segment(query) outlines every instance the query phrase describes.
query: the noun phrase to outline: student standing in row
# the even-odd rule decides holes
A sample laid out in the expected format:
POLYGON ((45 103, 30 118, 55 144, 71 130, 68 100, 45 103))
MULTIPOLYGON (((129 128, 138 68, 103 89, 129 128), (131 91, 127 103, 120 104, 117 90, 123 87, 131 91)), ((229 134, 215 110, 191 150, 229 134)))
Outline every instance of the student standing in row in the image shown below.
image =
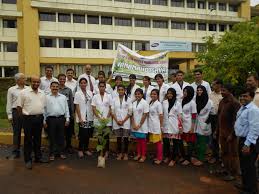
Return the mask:
POLYGON ((164 79, 162 75, 163 74, 156 74, 155 79, 157 83, 157 86, 154 88, 158 89, 159 93, 158 100, 162 103, 164 100, 166 96, 167 91, 169 87, 168 85, 164 83, 164 79))
POLYGON ((91 156, 92 154, 89 149, 89 140, 91 136, 92 138, 93 128, 93 113, 91 104, 93 96, 92 92, 89 90, 87 90, 87 83, 88 85, 86 78, 81 78, 79 81, 79 85, 80 89, 75 94, 74 102, 76 111, 76 121, 79 125, 79 149, 78 154, 79 158, 83 158, 84 154, 91 156))
POLYGON ((139 88, 135 90, 135 97, 136 99, 133 103, 132 108, 132 112, 133 114, 131 118, 132 135, 136 138, 137 144, 137 154, 134 158, 135 161, 144 162, 146 159, 146 139, 148 132, 147 118, 149 111, 149 106, 147 102, 143 99, 143 90, 139 88))
POLYGON ((132 105, 131 100, 127 97, 125 87, 122 85, 118 86, 117 87, 117 88, 119 96, 113 98, 111 109, 113 120, 113 130, 117 138, 117 152, 118 150, 117 160, 128 160, 128 149, 130 132, 130 117, 132 113, 132 105))
POLYGON ((122 77, 119 75, 118 74, 115 78, 115 84, 113 88, 112 87, 113 91, 112 94, 112 98, 114 98, 119 95, 117 89, 118 86, 122 85, 122 81, 123 81, 122 77))
POLYGON ((209 83, 203 80, 203 74, 202 70, 198 69, 196 70, 194 70, 194 74, 195 82, 194 82, 190 85, 194 88, 195 94, 196 95, 197 88, 200 84, 201 85, 205 87, 208 94, 209 96, 211 93, 211 88, 209 83))
POLYGON ((189 83, 184 81, 184 72, 179 70, 178 72, 177 70, 176 77, 176 82, 172 85, 172 89, 173 88, 175 89, 177 94, 177 98, 178 100, 182 100, 183 96, 183 91, 185 87, 190 85, 189 83))
MULTIPOLYGON (((99 71, 98 74, 98 80, 95 81, 94 92, 93 91, 94 95, 99 93, 98 83, 101 82, 105 82, 105 75, 104 71, 99 71)), ((106 93, 111 95, 113 91, 110 85, 111 84, 106 83, 106 89, 105 91, 106 93)))
POLYGON ((135 100, 135 91, 137 88, 141 88, 136 84, 136 75, 132 74, 129 76, 129 84, 127 88, 127 95, 131 100, 133 103, 135 100))
POLYGON ((65 86, 71 89, 72 93, 73 93, 73 98, 76 91, 77 82, 74 78, 73 80, 74 74, 74 70, 70 68, 71 69, 67 69, 66 72, 66 79, 65 86))
POLYGON ((155 87, 151 86, 151 80, 149 76, 144 76, 143 79, 143 85, 144 85, 142 89, 144 93, 144 99, 148 102, 146 103, 150 103, 151 99, 151 95, 150 97, 151 92, 154 88, 155 87))

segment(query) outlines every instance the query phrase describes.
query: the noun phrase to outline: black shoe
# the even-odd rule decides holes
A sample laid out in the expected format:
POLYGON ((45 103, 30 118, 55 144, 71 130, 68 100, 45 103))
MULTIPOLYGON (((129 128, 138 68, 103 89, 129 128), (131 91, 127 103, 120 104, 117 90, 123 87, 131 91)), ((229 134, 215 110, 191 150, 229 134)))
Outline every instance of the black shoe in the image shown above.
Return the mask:
POLYGON ((224 182, 225 181, 234 181, 235 179, 235 177, 229 174, 223 177, 224 182))
POLYGON ((32 169, 32 162, 30 161, 25 163, 25 167, 30 170, 32 169))
POLYGON ((234 184, 234 185, 238 190, 243 191, 244 188, 242 184, 243 183, 237 182, 235 183, 234 184))
POLYGON ((37 163, 49 163, 49 160, 45 158, 38 158, 40 159, 35 159, 34 162, 37 163))

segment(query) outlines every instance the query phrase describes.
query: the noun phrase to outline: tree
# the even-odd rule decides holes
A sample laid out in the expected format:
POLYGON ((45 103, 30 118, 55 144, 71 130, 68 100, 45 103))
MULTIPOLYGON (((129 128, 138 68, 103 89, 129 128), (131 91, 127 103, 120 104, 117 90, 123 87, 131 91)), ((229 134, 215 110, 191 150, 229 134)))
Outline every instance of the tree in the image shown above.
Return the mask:
POLYGON ((200 63, 205 64, 201 67, 205 73, 207 80, 212 81, 215 77, 223 79, 223 81, 233 83, 231 84, 238 85, 243 84, 249 72, 259 72, 259 19, 258 17, 246 22, 242 22, 234 25, 232 30, 227 32, 216 41, 215 37, 211 36, 205 38, 206 44, 205 43, 206 48, 204 52, 197 53, 197 58, 200 63))

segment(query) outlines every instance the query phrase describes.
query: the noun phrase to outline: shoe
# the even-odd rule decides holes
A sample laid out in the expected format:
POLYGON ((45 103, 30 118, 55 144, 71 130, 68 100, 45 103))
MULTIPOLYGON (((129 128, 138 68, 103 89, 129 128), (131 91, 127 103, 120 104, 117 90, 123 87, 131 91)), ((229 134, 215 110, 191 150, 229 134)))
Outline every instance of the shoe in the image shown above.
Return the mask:
POLYGON ((182 162, 181 165, 186 166, 187 166, 191 163, 187 160, 186 160, 182 162))
POLYGON ((168 165, 170 167, 176 166, 175 165, 176 162, 173 160, 171 160, 168 165))
POLYGON ((238 190, 243 191, 244 189, 243 184, 240 182, 238 181, 234 183, 234 185, 238 190))
POLYGON ((81 160, 84 156, 84 155, 82 151, 78 151, 78 156, 81 160))
POLYGON ((50 161, 54 161, 55 160, 55 156, 54 155, 50 155, 49 158, 50 161))
POLYGON ((89 151, 89 150, 84 153, 88 156, 92 156, 93 155, 91 151, 89 151))
POLYGON ((154 160, 154 164, 159 165, 162 163, 162 160, 154 160))
POLYGON ((228 175, 224 176, 223 179, 225 181, 231 181, 235 180, 235 177, 230 175, 229 173, 228 175))
POLYGON ((170 162, 169 158, 166 158, 162 161, 166 164, 170 162))
POLYGON ((30 161, 25 163, 25 168, 31 170, 32 168, 32 162, 30 161))
POLYGON ((128 154, 124 154, 123 159, 124 161, 128 161, 128 154))
POLYGON ((46 158, 38 158, 40 159, 35 159, 34 162, 37 163, 49 163, 49 160, 46 158))
POLYGON ((123 156, 121 153, 119 154, 118 155, 116 159, 117 160, 119 161, 122 160, 123 156))
POLYGON ((63 160, 65 160, 67 158, 66 155, 62 154, 60 154, 60 158, 63 160))
POLYGON ((20 154, 16 153, 14 153, 10 156, 5 157, 10 160, 20 159, 18 158, 20 158, 20 154))
POLYGON ((144 163, 146 159, 146 157, 141 157, 138 162, 140 163, 144 163))
POLYGON ((134 159, 134 161, 138 161, 141 157, 142 156, 135 156, 134 159))
POLYGON ((194 162, 193 165, 198 167, 203 165, 203 162, 202 162, 198 160, 199 161, 194 162))
POLYGON ((109 154, 109 153, 110 152, 106 151, 104 156, 106 160, 107 158, 108 160, 109 154))

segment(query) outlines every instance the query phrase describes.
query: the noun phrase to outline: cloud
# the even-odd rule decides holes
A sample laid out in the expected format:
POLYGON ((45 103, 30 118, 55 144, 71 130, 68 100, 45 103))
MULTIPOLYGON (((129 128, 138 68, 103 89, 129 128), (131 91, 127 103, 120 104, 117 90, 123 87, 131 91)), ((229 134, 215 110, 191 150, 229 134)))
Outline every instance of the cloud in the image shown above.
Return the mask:
POLYGON ((251 5, 254 6, 258 4, 259 4, 259 0, 251 0, 251 5))

